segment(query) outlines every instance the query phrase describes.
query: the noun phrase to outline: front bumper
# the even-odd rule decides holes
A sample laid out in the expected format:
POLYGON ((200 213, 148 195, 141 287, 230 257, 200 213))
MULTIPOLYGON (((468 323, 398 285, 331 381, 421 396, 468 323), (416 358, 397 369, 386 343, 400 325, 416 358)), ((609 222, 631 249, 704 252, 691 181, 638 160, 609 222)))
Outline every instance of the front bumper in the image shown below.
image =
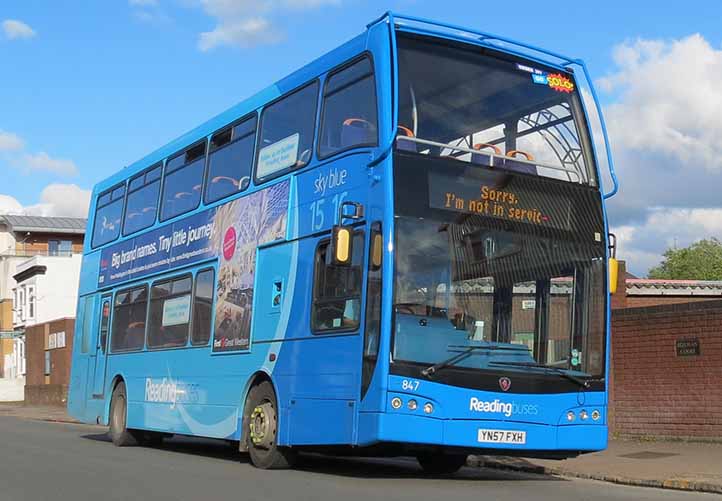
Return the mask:
POLYGON ((608 433, 606 424, 548 425, 509 421, 487 420, 464 420, 442 419, 404 414, 380 413, 376 415, 376 439, 380 442, 404 443, 466 449, 471 452, 508 451, 509 455, 517 455, 524 456, 526 452, 534 451, 535 456, 540 451, 549 451, 552 457, 554 451, 574 451, 579 453, 603 450, 607 447, 608 433), (477 440, 479 429, 509 430, 526 432, 526 440, 524 444, 481 443, 477 440))

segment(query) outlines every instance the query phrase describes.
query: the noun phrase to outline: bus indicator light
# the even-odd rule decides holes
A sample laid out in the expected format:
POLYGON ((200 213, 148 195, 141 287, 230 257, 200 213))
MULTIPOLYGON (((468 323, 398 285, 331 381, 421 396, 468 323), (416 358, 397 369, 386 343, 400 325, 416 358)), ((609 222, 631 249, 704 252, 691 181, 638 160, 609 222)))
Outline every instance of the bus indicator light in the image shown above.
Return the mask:
POLYGON ((402 404, 402 400, 398 397, 394 397, 391 401, 391 404, 392 408, 397 410, 397 409, 401 408, 402 404))

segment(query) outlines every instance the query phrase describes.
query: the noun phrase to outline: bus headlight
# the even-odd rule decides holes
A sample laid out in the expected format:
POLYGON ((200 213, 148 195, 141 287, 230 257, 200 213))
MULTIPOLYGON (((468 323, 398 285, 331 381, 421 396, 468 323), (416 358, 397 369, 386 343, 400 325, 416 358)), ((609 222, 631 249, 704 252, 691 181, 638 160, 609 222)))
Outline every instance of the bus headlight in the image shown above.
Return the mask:
POLYGON ((601 416, 600 411, 598 410, 594 410, 591 415, 592 419, 595 421, 599 420, 601 416))
POLYGON ((391 401, 391 405, 393 409, 397 410, 397 409, 401 408, 402 404, 403 404, 402 400, 398 397, 394 397, 391 401))
POLYGON ((575 417, 575 415, 573 411, 569 411, 567 414, 567 420, 570 422, 574 421, 575 417))
POLYGON ((423 410, 425 414, 430 414, 432 413, 434 409, 433 404, 432 404, 428 402, 424 405, 423 410))
POLYGON ((417 409, 418 405, 416 400, 412 399, 410 400, 409 400, 407 405, 409 410, 415 411, 417 409))
POLYGON ((587 420, 589 416, 587 411, 585 410, 581 410, 579 415, 581 420, 587 420))

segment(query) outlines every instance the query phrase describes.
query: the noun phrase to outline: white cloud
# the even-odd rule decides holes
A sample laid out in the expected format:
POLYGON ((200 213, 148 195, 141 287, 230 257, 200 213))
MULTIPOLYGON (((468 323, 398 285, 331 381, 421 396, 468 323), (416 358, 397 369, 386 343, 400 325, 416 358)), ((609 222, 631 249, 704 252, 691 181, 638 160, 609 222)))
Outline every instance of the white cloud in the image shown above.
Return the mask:
POLYGON ((615 140, 615 146, 640 152, 653 151, 664 154, 688 166, 722 172, 722 112, 722 50, 715 49, 700 35, 696 34, 682 39, 667 42, 655 40, 639 40, 616 47, 613 58, 619 70, 600 80, 600 86, 609 92, 620 91, 619 100, 607 108, 606 115, 615 140))
POLYGON ((26 154, 14 162, 18 166, 27 171, 41 171, 61 175, 72 176, 77 175, 78 171, 77 167, 72 160, 52 158, 45 151, 33 154, 26 154))
POLYGON ((273 43, 281 39, 281 35, 274 30, 266 19, 262 18, 251 18, 228 23, 224 23, 220 24, 213 30, 209 32, 204 32, 199 35, 198 48, 203 51, 208 51, 219 46, 228 45, 246 48, 261 44, 273 43))
POLYGON ((0 194, 0 214, 4 214, 21 215, 24 213, 24 209, 22 205, 18 200, 13 197, 9 195, 0 194))
POLYGON ((675 245, 682 247, 704 238, 722 237, 722 202, 718 187, 722 185, 722 102, 722 51, 712 46, 700 35, 695 34, 678 40, 637 40, 614 47, 613 58, 616 66, 613 72, 598 81, 598 88, 608 93, 613 102, 604 109, 610 134, 611 146, 621 185, 619 194, 609 203, 610 226, 619 236, 619 258, 627 260, 629 269, 635 274, 646 274, 649 268, 659 263, 665 250, 675 245))
POLYGON ((0 130, 0 151, 15 151, 23 149, 24 145, 23 141, 20 137, 13 133, 7 132, 0 130))
POLYGON ((0 214, 32 215, 41 216, 87 217, 91 191, 83 189, 74 184, 51 184, 42 189, 39 202, 25 207, 12 196, 0 194, 0 214))
POLYGON ((26 39, 34 37, 36 33, 30 26, 20 21, 11 19, 7 19, 2 22, 2 29, 6 38, 11 40, 18 39, 26 39))
POLYGON ((341 0, 195 0, 196 5, 202 8, 207 15, 216 19, 216 26, 210 31, 204 32, 199 35, 198 46, 200 50, 207 51, 222 46, 232 46, 246 48, 263 44, 275 43, 281 40, 283 35, 281 30, 271 21, 282 16, 290 10, 316 9, 325 5, 334 5, 339 4, 341 0))

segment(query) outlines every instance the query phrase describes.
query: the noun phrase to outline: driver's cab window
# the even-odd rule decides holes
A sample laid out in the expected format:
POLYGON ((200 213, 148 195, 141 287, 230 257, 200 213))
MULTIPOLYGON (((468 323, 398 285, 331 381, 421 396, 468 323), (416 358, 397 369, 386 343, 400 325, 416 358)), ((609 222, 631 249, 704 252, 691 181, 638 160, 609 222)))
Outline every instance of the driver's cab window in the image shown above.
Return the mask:
POLYGON ((352 244, 352 259, 350 265, 339 265, 334 263, 330 241, 324 241, 317 248, 315 256, 315 266, 312 313, 312 330, 317 333, 324 333, 332 331, 342 331, 358 329, 360 321, 364 249, 363 232, 355 232, 352 244))

